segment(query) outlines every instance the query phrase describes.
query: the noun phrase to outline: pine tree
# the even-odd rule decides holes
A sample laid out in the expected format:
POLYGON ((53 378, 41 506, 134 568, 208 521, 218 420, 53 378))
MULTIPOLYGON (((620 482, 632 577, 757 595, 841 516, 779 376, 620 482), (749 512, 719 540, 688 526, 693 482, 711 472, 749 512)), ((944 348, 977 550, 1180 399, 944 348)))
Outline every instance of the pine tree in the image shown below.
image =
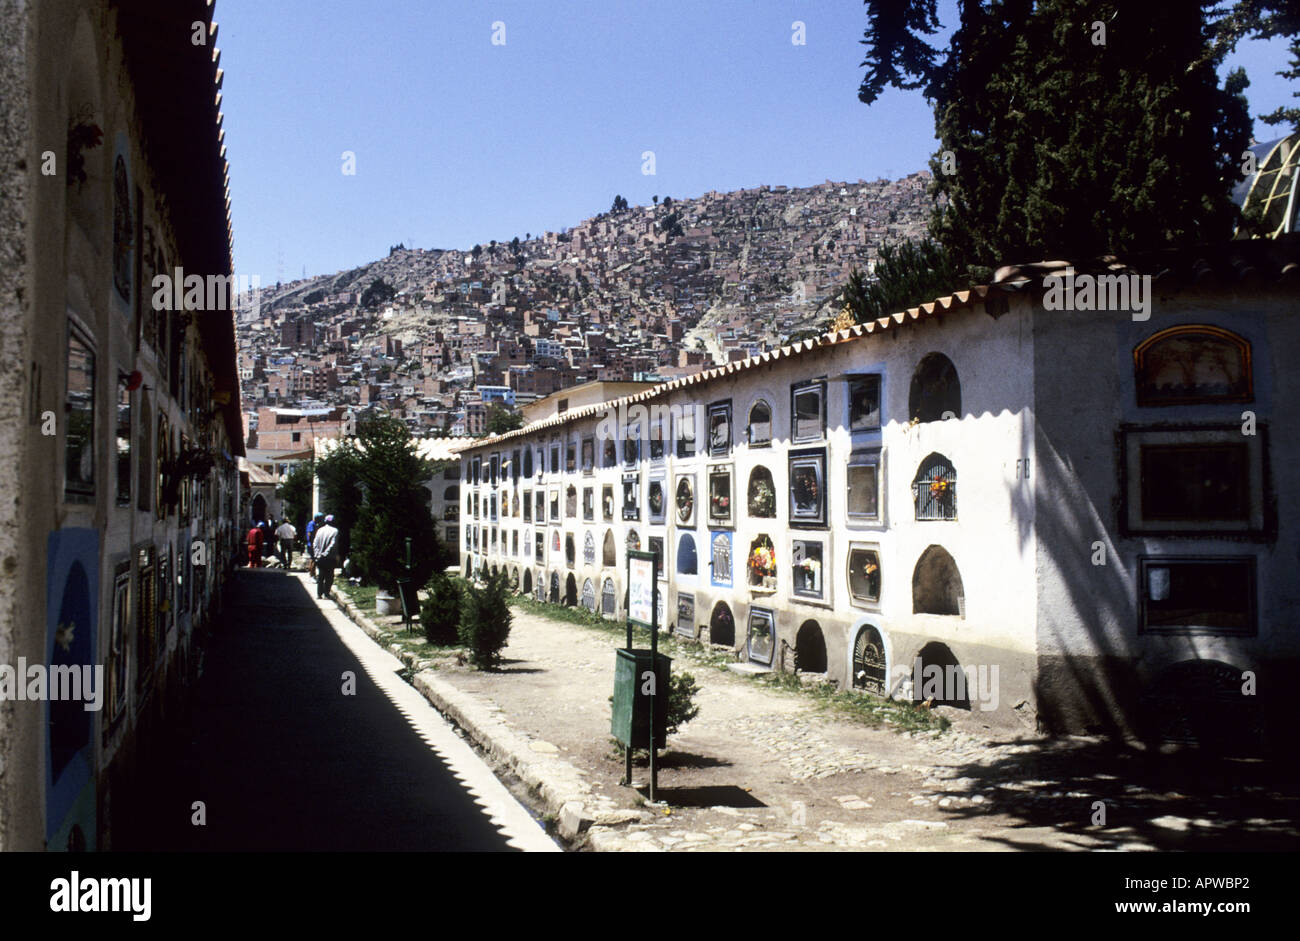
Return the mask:
POLYGON ((405 540, 411 538, 412 585, 423 585, 438 565, 441 552, 429 507, 429 492, 422 484, 432 476, 432 463, 419 455, 417 445, 403 421, 394 417, 382 416, 364 421, 358 425, 359 453, 354 470, 366 494, 352 537, 353 557, 364 577, 382 588, 391 589, 407 574, 405 540))
POLYGON ((504 570, 486 575, 483 586, 470 584, 466 589, 462 605, 458 639, 469 651, 471 661, 479 670, 492 670, 500 664, 502 650, 507 644, 513 615, 509 607, 507 576, 504 570))
POLYGON ((1244 74, 1234 73, 1221 86, 1214 70, 1222 55, 1212 51, 1212 32, 1200 3, 1142 4, 1077 0, 1006 0, 961 4, 962 18, 945 59, 937 62, 911 41, 933 17, 933 0, 899 4, 890 0, 869 0, 868 64, 864 102, 887 86, 922 87, 934 104, 940 148, 931 162, 937 204, 930 230, 958 264, 982 281, 997 264, 1080 257, 1230 239, 1237 214, 1230 197, 1249 136, 1244 74))
POLYGON ((860 269, 853 270, 837 299, 836 316, 831 329, 842 328, 843 322, 838 315, 847 310, 852 323, 863 323, 934 300, 964 286, 963 273, 946 250, 932 240, 927 239, 917 243, 911 241, 883 246, 873 273, 875 277, 869 282, 860 269))

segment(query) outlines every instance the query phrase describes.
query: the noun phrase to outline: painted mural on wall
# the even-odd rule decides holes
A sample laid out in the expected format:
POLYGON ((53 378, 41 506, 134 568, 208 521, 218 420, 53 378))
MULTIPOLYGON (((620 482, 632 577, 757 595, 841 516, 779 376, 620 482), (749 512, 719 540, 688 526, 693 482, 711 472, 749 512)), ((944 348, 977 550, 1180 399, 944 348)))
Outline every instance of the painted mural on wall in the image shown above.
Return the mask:
MULTIPOLYGON (((46 836, 49 850, 94 848, 96 817, 92 733, 95 713, 87 708, 89 697, 83 687, 83 699, 46 700, 46 836)), ((52 668, 48 674, 53 677, 60 667, 91 667, 90 678, 103 672, 93 670, 97 648, 98 575, 99 531, 92 528, 70 528, 49 533, 47 545, 46 628, 46 663, 52 668)), ((99 683, 95 683, 92 691, 102 697, 104 691, 99 683)))

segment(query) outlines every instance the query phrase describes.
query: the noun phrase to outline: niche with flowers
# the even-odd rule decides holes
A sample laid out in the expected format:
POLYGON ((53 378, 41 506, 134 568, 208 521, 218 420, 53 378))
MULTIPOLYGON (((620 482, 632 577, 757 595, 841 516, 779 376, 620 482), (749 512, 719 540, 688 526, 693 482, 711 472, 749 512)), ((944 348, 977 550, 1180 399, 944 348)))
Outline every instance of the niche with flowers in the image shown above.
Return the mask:
POLYGON ((956 491, 957 475, 952 463, 943 455, 933 452, 922 461, 913 482, 915 517, 916 521, 943 520, 953 520, 957 518, 956 501, 956 491))
POLYGON ((775 592, 777 585, 777 568, 775 548, 771 538, 765 534, 760 534, 750 545, 747 561, 748 582, 752 590, 770 593, 775 592))

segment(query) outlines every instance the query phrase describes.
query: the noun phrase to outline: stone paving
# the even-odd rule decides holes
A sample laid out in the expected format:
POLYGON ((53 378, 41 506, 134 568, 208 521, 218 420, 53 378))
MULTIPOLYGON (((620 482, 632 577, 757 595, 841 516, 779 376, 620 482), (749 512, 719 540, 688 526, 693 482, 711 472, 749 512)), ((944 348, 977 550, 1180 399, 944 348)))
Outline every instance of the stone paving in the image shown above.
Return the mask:
MULTIPOLYGON (((700 715, 671 738, 660 767, 660 803, 648 804, 644 790, 620 786, 623 764, 613 751, 609 730, 615 634, 516 610, 501 672, 474 672, 454 652, 418 660, 395 644, 415 686, 480 748, 496 768, 573 849, 638 852, 886 850, 905 851, 1058 849, 1081 850, 1219 849, 1300 846, 1296 793, 1230 777, 1214 781, 1202 770, 1170 769, 1094 739, 1046 739, 1025 728, 989 728, 979 714, 942 709, 954 726, 946 732, 906 733, 831 714, 806 694, 780 689, 678 653, 673 672, 690 671, 698 682, 700 715), (1206 779, 1205 793, 1190 795, 1166 779, 1206 779), (1103 802, 1112 817, 1098 825, 1097 802, 1103 802)), ((379 619, 344 602, 345 610, 379 641, 390 642, 397 618, 379 619)), ((647 770, 640 766, 633 777, 644 786, 647 770)))

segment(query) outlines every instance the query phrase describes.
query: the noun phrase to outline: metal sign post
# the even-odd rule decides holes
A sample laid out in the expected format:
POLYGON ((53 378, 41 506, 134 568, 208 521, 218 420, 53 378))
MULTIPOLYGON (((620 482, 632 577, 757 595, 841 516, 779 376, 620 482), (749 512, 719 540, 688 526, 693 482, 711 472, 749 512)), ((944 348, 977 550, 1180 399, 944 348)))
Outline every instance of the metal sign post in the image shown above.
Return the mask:
POLYGON ((616 675, 613 732, 626 748, 624 785, 632 785, 633 752, 641 740, 638 720, 644 719, 647 727, 650 771, 649 798, 652 803, 656 800, 657 780, 656 729, 661 719, 658 701, 661 674, 666 678, 667 670, 661 671, 657 642, 658 620, 658 578, 660 559, 658 553, 629 550, 628 554, 627 587, 626 648, 619 653, 616 675), (634 649, 634 627, 643 627, 651 631, 650 651, 634 649), (642 688, 646 690, 645 699, 638 695, 642 688))

